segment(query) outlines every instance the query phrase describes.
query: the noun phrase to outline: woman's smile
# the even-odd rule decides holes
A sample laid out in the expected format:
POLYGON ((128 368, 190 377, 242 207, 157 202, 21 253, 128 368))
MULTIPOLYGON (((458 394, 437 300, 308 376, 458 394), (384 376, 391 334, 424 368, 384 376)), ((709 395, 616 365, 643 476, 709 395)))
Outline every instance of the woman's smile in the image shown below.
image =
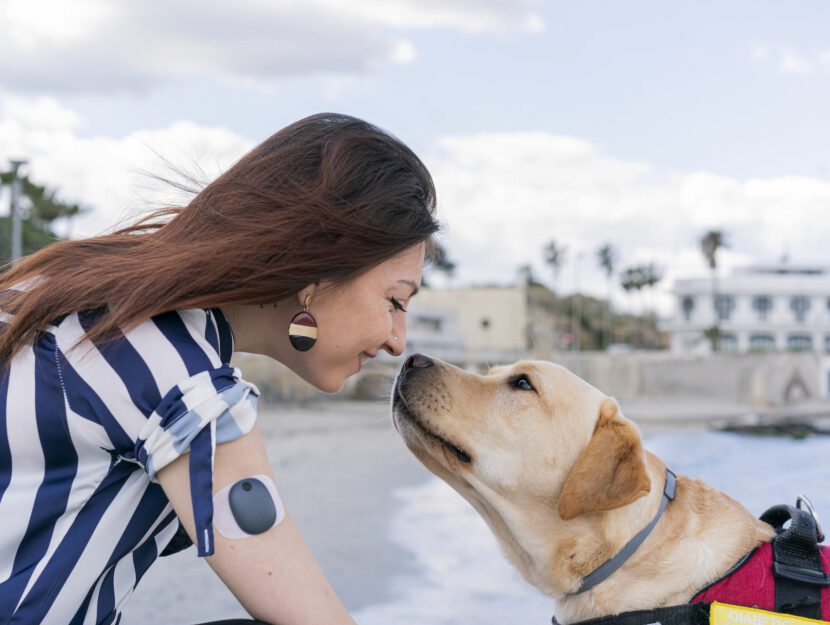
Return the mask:
POLYGON ((367 359, 376 357, 376 354, 370 354, 366 352, 361 352, 358 356, 358 372, 362 369, 362 365, 365 360, 367 359))

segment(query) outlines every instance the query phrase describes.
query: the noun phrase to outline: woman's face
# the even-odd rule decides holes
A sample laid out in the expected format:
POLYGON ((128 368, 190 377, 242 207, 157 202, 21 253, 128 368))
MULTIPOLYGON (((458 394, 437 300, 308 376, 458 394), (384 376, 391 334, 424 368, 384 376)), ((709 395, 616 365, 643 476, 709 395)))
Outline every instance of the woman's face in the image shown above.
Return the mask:
POLYGON ((341 389, 346 379, 360 370, 362 362, 383 350, 397 356, 404 352, 406 341, 406 309, 420 285, 426 246, 422 243, 407 249, 348 283, 337 285, 323 283, 311 285, 293 297, 280 301, 275 308, 270 306, 242 305, 221 307, 234 332, 235 350, 267 355, 283 363, 304 379, 321 390, 332 393, 341 389), (307 294, 312 295, 308 311, 315 317, 318 328, 317 342, 309 351, 300 352, 291 347, 287 330, 291 319, 300 310, 307 294))

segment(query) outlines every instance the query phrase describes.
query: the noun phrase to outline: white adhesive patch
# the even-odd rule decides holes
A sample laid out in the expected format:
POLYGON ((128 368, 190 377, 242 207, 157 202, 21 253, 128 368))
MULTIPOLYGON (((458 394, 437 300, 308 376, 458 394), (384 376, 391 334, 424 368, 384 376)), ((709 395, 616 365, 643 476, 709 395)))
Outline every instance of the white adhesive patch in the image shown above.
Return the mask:
MULTIPOLYGON (((253 536, 240 528, 230 508, 229 497, 230 490, 242 479, 237 481, 216 492, 213 498, 214 513, 213 524, 214 529, 227 538, 234 539, 246 538, 253 536)), ((276 519, 273 527, 281 523, 285 516, 285 509, 274 483, 270 477, 265 475, 254 475, 244 479, 257 479, 265 486, 272 498, 276 511, 276 519)))

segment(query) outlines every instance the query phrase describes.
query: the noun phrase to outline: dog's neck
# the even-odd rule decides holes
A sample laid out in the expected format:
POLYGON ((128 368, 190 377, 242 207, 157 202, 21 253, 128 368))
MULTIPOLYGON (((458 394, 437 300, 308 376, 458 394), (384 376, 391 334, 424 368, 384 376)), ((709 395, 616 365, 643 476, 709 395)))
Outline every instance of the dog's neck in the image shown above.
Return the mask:
POLYGON ((584 577, 617 553, 637 532, 651 521, 659 508, 665 480, 665 464, 655 456, 647 452, 647 471, 652 485, 649 494, 626 506, 606 512, 589 514, 567 522, 558 519, 549 550, 548 577, 539 569, 525 578, 554 599, 557 620, 564 624, 620 612, 688 602, 700 588, 718 578, 746 553, 773 536, 772 528, 756 519, 740 504, 724 494, 698 480, 678 476, 675 500, 669 504, 650 536, 616 572, 591 590, 575 595, 566 594, 577 589, 584 577), (750 532, 737 530, 748 526, 752 528, 750 532))

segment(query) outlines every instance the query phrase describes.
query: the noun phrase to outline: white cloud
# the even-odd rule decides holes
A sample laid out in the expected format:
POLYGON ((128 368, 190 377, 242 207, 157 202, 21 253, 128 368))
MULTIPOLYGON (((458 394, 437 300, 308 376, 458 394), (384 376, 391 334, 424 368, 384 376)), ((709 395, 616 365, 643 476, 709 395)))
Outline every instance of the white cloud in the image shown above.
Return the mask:
POLYGON ((339 75, 369 73, 388 63, 408 63, 416 56, 412 43, 400 37, 400 31, 440 27, 469 32, 515 30, 539 31, 543 25, 537 11, 540 0, 362 0, 309 0, 302 2, 263 0, 240 0, 232 5, 216 0, 178 0, 172 3, 140 0, 79 0, 68 3, 57 0, 0 0, 0 85, 10 90, 37 92, 136 91, 186 76, 206 76, 227 80, 268 82, 281 77, 314 74, 339 75))
POLYGON ((752 58, 756 61, 761 61, 766 60, 769 54, 769 50, 767 46, 758 44, 760 45, 754 45, 751 51, 752 58))
POLYGON ((224 128, 204 127, 184 120, 159 129, 135 131, 121 138, 79 136, 75 131, 82 123, 76 114, 48 98, 33 99, 5 98, 0 102, 2 113, 0 120, 0 163, 5 163, 6 159, 24 156, 30 161, 25 170, 35 182, 57 188, 62 200, 80 203, 92 210, 69 224, 57 224, 58 234, 64 234, 70 226, 75 236, 88 236, 113 228, 141 212, 163 204, 178 203, 184 199, 182 195, 146 173, 169 177, 173 175, 165 161, 185 172, 198 175, 201 170, 207 180, 216 176, 251 147, 251 142, 224 128))
POLYGON ((111 7, 103 0, 74 0, 70 3, 47 0, 4 0, 0 5, 2 9, 1 31, 27 53, 37 53, 37 46, 47 42, 60 45, 77 43, 97 30, 111 15, 111 7))
MULTIPOLYGON (((457 281, 509 283, 515 279, 517 266, 528 263, 548 283, 552 272, 542 262, 542 248, 551 238, 569 247, 567 261, 559 275, 558 288, 570 292, 578 279, 580 288, 601 296, 605 295, 605 279, 596 263, 596 248, 609 241, 621 251, 620 267, 653 261, 666 271, 659 301, 664 311, 671 307, 670 288, 674 279, 708 274, 699 247, 699 237, 709 229, 723 229, 729 234, 730 248, 720 256, 724 272, 739 265, 777 259, 789 249, 794 261, 830 263, 827 252, 830 228, 826 215, 830 200, 830 181, 792 176, 744 180, 703 172, 659 172, 646 163, 616 158, 584 140, 541 133, 511 133, 445 137, 427 160, 437 182, 440 218, 447 224, 446 243, 451 256, 459 262, 457 281)), ((622 301, 619 288, 615 296, 622 301)))
POLYGON ((414 60, 416 56, 416 51, 413 45, 407 41, 403 40, 396 41, 396 43, 391 53, 391 59, 395 62, 402 64, 410 62, 414 60))
MULTIPOLYGON (((828 262, 830 182, 814 178, 787 176, 743 180, 707 172, 663 172, 644 162, 615 157, 584 139, 539 132, 450 135, 438 141, 431 153, 422 154, 436 179, 439 201, 439 217, 448 227, 445 239, 451 257, 458 262, 457 283, 512 282, 520 265, 530 263, 538 276, 549 282, 550 272, 542 260, 542 246, 552 238, 568 247, 568 260, 560 273, 558 287, 569 292, 578 280, 581 289, 604 297, 606 280, 595 262, 595 249, 609 241, 621 251, 620 267, 654 261, 666 271, 659 301, 666 311, 670 304, 669 292, 673 279, 708 273, 699 249, 699 237, 709 228, 727 231, 731 247, 720 258, 723 269, 774 259, 789 251, 794 262, 828 262)), ((75 236, 97 234, 144 209, 175 200, 164 187, 139 172, 167 173, 161 156, 191 172, 196 162, 210 180, 250 148, 252 142, 228 130, 178 122, 162 128, 140 130, 118 138, 80 135, 84 121, 52 99, 5 99, 0 102, 0 164, 10 157, 28 156, 33 180, 57 187, 63 199, 80 202, 94 209, 72 226, 75 236)), ((617 303, 624 302, 621 290, 616 290, 617 303)))
POLYGON ((66 130, 73 131, 83 126, 83 121, 77 113, 60 105, 55 98, 45 96, 32 98, 25 98, 9 96, 2 99, 3 115, 5 119, 14 120, 19 130, 52 131, 66 130))
MULTIPOLYGON (((377 21, 393 27, 406 29, 443 27, 469 32, 513 30, 522 30, 535 32, 543 29, 543 22, 536 11, 541 3, 537 0, 515 0, 506 2, 502 0, 362 0, 358 2, 348 2, 350 10, 370 21, 377 21)), ((344 0, 314 0, 319 4, 333 10, 339 10, 344 6, 344 0)))
POLYGON ((819 53, 814 52, 796 51, 792 46, 784 45, 776 47, 771 47, 767 45, 755 44, 750 51, 751 57, 755 62, 764 63, 771 67, 775 67, 782 74, 806 76, 813 75, 820 66, 830 69, 830 50, 819 53))
POLYGON ((808 75, 812 74, 812 68, 809 62, 788 48, 782 50, 778 66, 780 71, 787 74, 808 75))

